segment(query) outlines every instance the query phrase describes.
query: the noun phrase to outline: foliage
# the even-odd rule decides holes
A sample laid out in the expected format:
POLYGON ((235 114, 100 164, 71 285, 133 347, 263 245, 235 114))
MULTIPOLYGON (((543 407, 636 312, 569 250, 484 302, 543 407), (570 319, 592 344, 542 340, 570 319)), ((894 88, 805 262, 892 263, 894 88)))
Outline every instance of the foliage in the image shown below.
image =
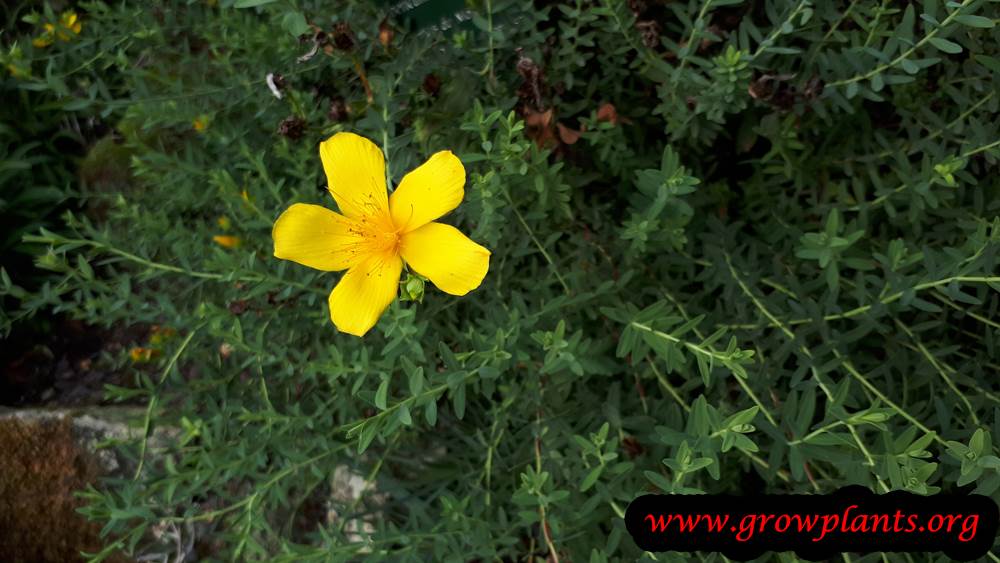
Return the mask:
POLYGON ((201 558, 281 561, 320 560, 674 560, 679 554, 641 554, 626 535, 621 517, 631 499, 648 491, 712 493, 827 492, 848 484, 922 493, 969 490, 999 498, 1000 472, 992 437, 1000 433, 997 249, 1000 245, 1000 37, 997 2, 743 2, 732 0, 562 2, 530 10, 511 0, 482 0, 456 12, 419 12, 413 5, 225 0, 143 6, 82 1, 80 38, 33 50, 30 29, 6 41, 32 73, 6 77, 6 88, 57 99, 57 109, 32 101, 30 116, 90 108, 115 123, 118 150, 88 155, 90 169, 129 172, 108 189, 88 191, 88 208, 26 238, 55 279, 35 292, 5 271, 0 290, 20 304, 3 321, 55 310, 100 325, 151 323, 176 329, 160 357, 134 367, 134 388, 108 388, 110 398, 148 401, 141 438, 116 444, 138 461, 134 473, 87 492, 87 515, 105 524, 107 547, 94 562, 120 549, 136 556, 175 552, 176 545, 158 540, 168 528, 184 541, 211 537, 201 558), (383 146, 393 182, 436 150, 453 149, 467 167, 466 202, 445 219, 494 251, 485 284, 462 299, 449 296, 415 278, 403 279, 404 295, 363 340, 335 333, 325 299, 337 278, 272 258, 271 225, 294 201, 330 205, 316 143, 341 130, 359 132, 383 146), (358 501, 329 500, 331 516, 302 520, 342 465, 365 477, 366 492, 358 501), (144 439, 155 425, 177 427, 177 443, 156 449, 144 439), (217 244, 216 236, 237 237, 240 244, 217 244))
MULTIPOLYGON (((42 13, 30 13, 30 6, 23 2, 14 2, 4 6, 3 37, 18 36, 14 42, 6 42, 0 56, 3 77, 0 86, 4 102, 0 108, 0 220, 5 228, 0 238, 0 260, 9 268, 23 270, 23 281, 29 289, 36 289, 45 273, 30 270, 32 250, 22 242, 23 236, 59 224, 58 213, 71 204, 76 194, 76 160, 84 154, 86 148, 107 131, 99 113, 85 98, 116 81, 114 74, 85 76, 69 71, 74 67, 87 65, 96 41, 90 38, 80 40, 71 29, 54 26, 61 21, 76 29, 65 12, 62 17, 47 6, 42 13), (58 57, 49 56, 46 49, 56 40, 62 48, 58 57)), ((5 313, 0 312, 0 319, 5 319, 5 313)))

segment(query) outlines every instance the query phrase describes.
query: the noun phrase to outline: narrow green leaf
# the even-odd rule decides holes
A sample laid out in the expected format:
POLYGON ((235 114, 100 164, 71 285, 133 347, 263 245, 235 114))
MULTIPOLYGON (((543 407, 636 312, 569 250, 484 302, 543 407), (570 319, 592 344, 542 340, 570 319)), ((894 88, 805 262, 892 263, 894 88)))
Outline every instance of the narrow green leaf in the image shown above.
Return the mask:
POLYGON ((958 44, 943 38, 933 37, 928 40, 935 47, 943 52, 950 54, 956 54, 962 52, 962 47, 958 44))
POLYGON ((432 427, 436 425, 437 419, 437 405, 435 400, 431 400, 425 405, 424 410, 425 418, 428 425, 432 427))
POLYGON ((385 410, 387 406, 387 397, 389 382, 387 378, 382 381, 377 389, 374 400, 375 406, 381 410, 385 410))
POLYGON ((954 17, 955 21, 961 24, 969 27, 987 29, 993 28, 995 24, 990 18, 974 15, 959 15, 954 17))
POLYGON ((600 476, 604 468, 604 465, 599 465, 591 470, 585 477, 581 483, 579 491, 585 492, 595 484, 600 476))
POLYGON ((423 367, 415 367, 410 373, 408 379, 408 385, 410 394, 414 396, 418 395, 423 391, 424 385, 424 380, 423 367))
POLYGON ((362 453, 367 450, 367 449, 376 436, 378 431, 378 422, 373 422, 365 425, 359 437, 358 448, 358 454, 362 453))
POLYGON ((412 419, 409 407, 405 403, 399 406, 397 417, 399 421, 406 426, 412 426, 412 419))
POLYGON ((255 7, 272 3, 278 0, 237 0, 233 5, 233 7, 238 9, 255 7))

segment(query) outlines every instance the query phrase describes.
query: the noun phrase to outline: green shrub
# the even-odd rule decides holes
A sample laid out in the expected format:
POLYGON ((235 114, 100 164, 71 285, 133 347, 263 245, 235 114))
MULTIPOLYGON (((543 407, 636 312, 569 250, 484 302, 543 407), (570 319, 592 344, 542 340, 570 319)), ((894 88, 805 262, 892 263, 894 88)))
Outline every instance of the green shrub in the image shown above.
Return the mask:
POLYGON ((117 444, 138 461, 133 474, 87 492, 87 515, 106 524, 108 549, 143 556, 177 549, 155 537, 176 532, 209 560, 675 560, 678 554, 641 554, 620 519, 629 501, 643 492, 829 492, 848 484, 921 493, 974 490, 997 498, 1000 479, 992 438, 1000 432, 997 372, 1000 115, 1000 11, 996 2, 739 2, 734 0, 563 2, 529 10, 519 1, 484 0, 452 14, 436 3, 387 5, 240 0, 136 6, 81 2, 82 42, 51 47, 91 49, 73 75, 92 84, 110 74, 122 82, 109 91, 61 91, 59 100, 92 104, 118 123, 126 171, 111 189, 90 193, 88 212, 68 215, 59 233, 46 230, 27 238, 59 280, 32 294, 4 275, 4 294, 20 298, 19 317, 51 309, 97 324, 152 323, 178 331, 152 362, 135 364, 135 388, 108 388, 111 398, 149 401, 142 428, 177 427, 177 442, 160 452, 143 439, 117 444), (440 149, 460 155, 468 174, 464 204, 444 219, 493 251, 483 286, 459 299, 428 286, 422 301, 396 301, 364 339, 336 333, 325 300, 338 277, 273 258, 273 220, 293 202, 332 207, 316 145, 337 131, 355 131, 383 146, 393 181, 440 149), (358 501, 331 501, 330 478, 341 465, 363 476, 368 492, 358 501), (338 517, 313 514, 326 501, 338 517))
MULTIPOLYGON (((59 17, 53 11, 31 14, 27 2, 13 2, 3 7, 2 33, 5 39, 0 61, 2 67, 0 117, 0 222, 5 227, 0 239, 0 261, 9 270, 18 271, 27 290, 37 289, 46 279, 44 273, 31 268, 32 250, 22 242, 23 235, 37 232, 39 228, 57 226, 59 212, 71 205, 74 196, 76 160, 106 128, 95 111, 88 111, 89 104, 70 95, 71 89, 84 87, 82 83, 67 79, 69 68, 86 63, 81 55, 87 41, 80 42, 72 30, 60 30, 59 43, 68 46, 54 54, 49 37, 55 38, 56 31, 46 32, 43 24, 58 21, 59 17), (6 41, 12 35, 16 40, 6 41)), ((4 308, 0 312, 0 323, 5 326, 12 322, 4 308)), ((14 300, 6 300, 4 304, 14 305, 14 300)))

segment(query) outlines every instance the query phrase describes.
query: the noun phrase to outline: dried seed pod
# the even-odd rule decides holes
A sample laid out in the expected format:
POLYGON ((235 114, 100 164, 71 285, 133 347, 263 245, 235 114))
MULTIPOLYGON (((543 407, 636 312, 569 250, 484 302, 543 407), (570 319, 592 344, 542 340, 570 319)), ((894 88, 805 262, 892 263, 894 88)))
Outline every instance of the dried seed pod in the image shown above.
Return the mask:
POLYGON ((340 22, 335 25, 333 31, 333 45, 338 49, 342 51, 349 51, 353 49, 356 43, 353 32, 350 26, 347 22, 340 22))
POLYGON ((823 93, 825 85, 824 81, 817 76, 814 76, 808 80, 802 92, 802 96, 807 100, 811 100, 819 97, 823 93))
POLYGON ((631 12, 637 17, 641 16, 646 10, 648 6, 645 0, 628 0, 627 4, 631 12))
POLYGON ((647 20, 643 21, 636 21, 635 26, 640 33, 643 43, 648 48, 653 49, 660 46, 660 35, 661 29, 658 23, 653 20, 647 20))
POLYGON ((540 111, 545 109, 542 99, 542 90, 543 74, 540 66, 529 57, 523 54, 523 49, 519 48, 516 51, 518 58, 516 68, 517 72, 521 75, 524 81, 517 91, 519 97, 523 100, 533 102, 534 107, 540 111))
POLYGON ((244 313, 249 307, 247 300, 241 300, 236 300, 228 304, 228 308, 231 313, 238 316, 244 313))
POLYGON ((441 85, 441 79, 432 73, 426 75, 423 81, 422 88, 424 92, 433 97, 437 97, 440 91, 441 85))
POLYGON ((279 134, 291 140, 296 140, 301 139, 305 132, 306 122, 301 118, 292 116, 285 119, 279 124, 278 131, 279 134))
POLYGON ((748 88, 748 94, 753 98, 757 100, 764 100, 768 99, 773 95, 775 86, 772 75, 764 74, 757 79, 751 82, 748 88))
POLYGON ((388 48, 394 37, 394 31, 389 24, 387 19, 383 19, 379 26, 379 41, 384 48, 388 48))
POLYGON ((529 57, 523 54, 523 49, 519 48, 515 51, 518 55, 518 59, 516 68, 518 73, 526 80, 531 80, 536 78, 540 71, 540 69, 536 63, 529 57))
POLYGON ((334 122, 342 122, 347 120, 349 116, 349 109, 343 97, 339 96, 336 96, 331 99, 329 111, 327 115, 330 120, 334 122))

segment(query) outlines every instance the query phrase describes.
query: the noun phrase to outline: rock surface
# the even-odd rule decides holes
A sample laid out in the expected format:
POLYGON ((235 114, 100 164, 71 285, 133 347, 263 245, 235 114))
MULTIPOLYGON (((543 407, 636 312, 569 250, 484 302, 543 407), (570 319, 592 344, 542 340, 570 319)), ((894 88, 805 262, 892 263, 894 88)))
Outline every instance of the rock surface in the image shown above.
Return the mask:
MULTIPOLYGON (((128 463, 108 449, 97 449, 98 442, 111 438, 124 438, 139 431, 115 419, 124 420, 135 413, 112 409, 95 409, 96 415, 86 412, 63 410, 0 410, 0 545, 3 561, 34 563, 83 561, 79 552, 98 552, 102 545, 99 536, 100 526, 89 522, 75 510, 83 503, 73 494, 104 476, 118 474, 127 468, 128 463)), ((127 561, 119 555, 107 561, 127 561)))

